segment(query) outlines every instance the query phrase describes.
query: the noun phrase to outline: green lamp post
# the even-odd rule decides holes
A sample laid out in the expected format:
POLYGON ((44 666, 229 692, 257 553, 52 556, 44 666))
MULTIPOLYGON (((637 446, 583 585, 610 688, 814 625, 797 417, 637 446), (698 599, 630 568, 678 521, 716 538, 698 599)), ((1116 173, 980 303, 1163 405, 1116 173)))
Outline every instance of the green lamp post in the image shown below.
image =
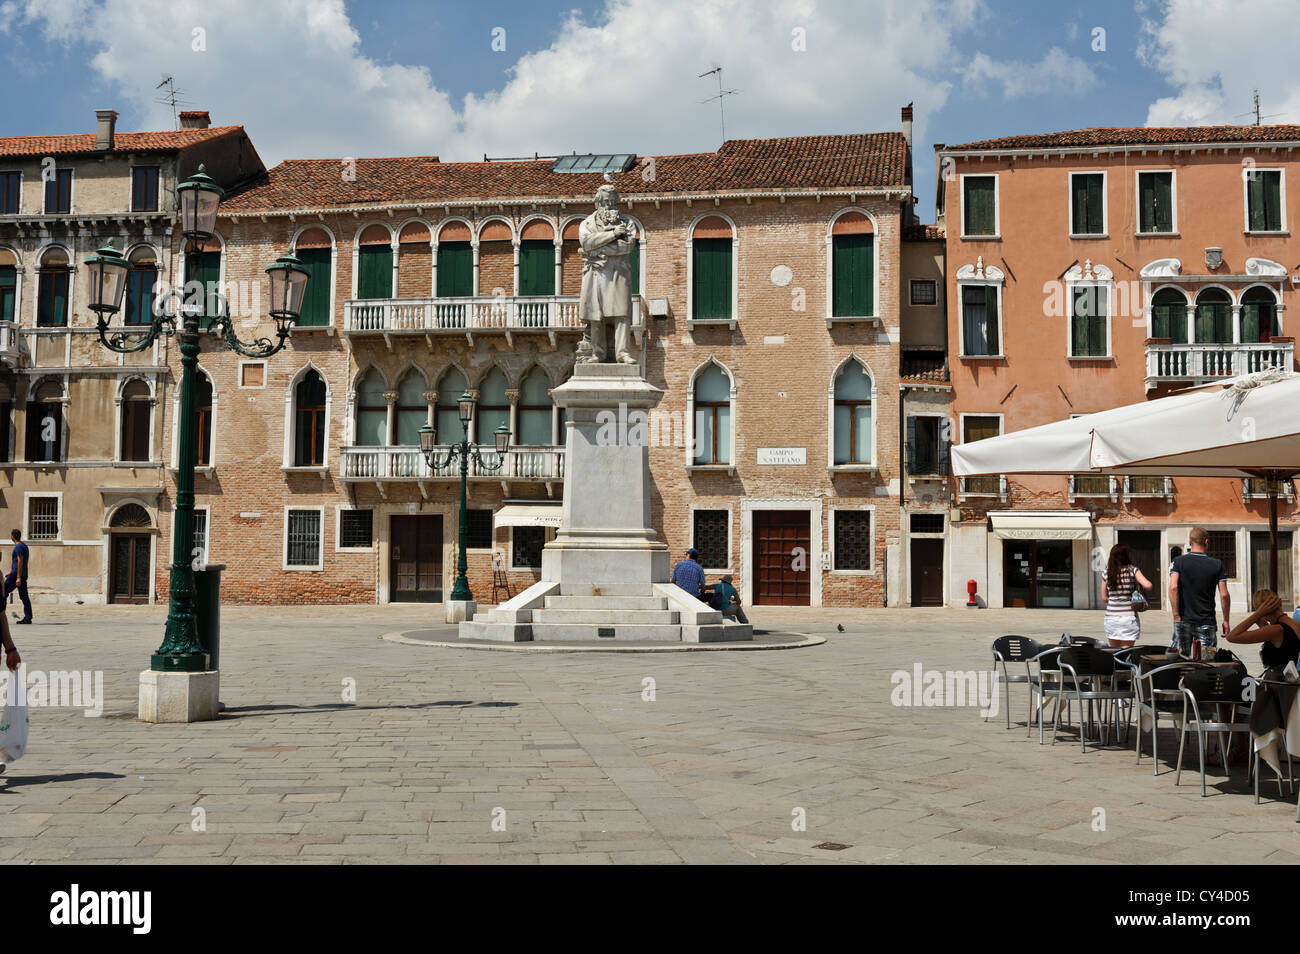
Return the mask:
MULTIPOLYGON (((216 315, 206 314, 210 288, 188 297, 177 288, 156 299, 151 323, 140 329, 110 328, 109 321, 120 310, 130 265, 110 242, 85 261, 88 273, 88 307, 97 314, 96 328, 102 345, 117 353, 138 352, 152 345, 159 337, 176 335, 178 314, 180 319, 181 374, 175 511, 169 589, 169 609, 163 642, 151 658, 151 670, 167 672, 199 672, 207 669, 208 657, 198 641, 195 627, 193 567, 189 560, 193 538, 194 482, 198 440, 194 401, 194 384, 200 345, 200 325, 205 320, 227 346, 241 355, 257 358, 269 357, 283 348, 300 311, 309 270, 290 253, 266 268, 270 281, 271 315, 276 327, 276 341, 262 337, 249 344, 238 339, 226 308, 216 315), (176 300, 176 314, 168 313, 168 302, 176 300)), ((187 276, 196 274, 201 252, 214 233, 218 206, 225 192, 200 168, 177 188, 187 276)))
POLYGON ((459 458, 460 464, 460 494, 458 575, 449 599, 454 602, 473 600, 467 577, 466 535, 467 513, 467 482, 470 460, 474 461, 477 473, 496 474, 504 467, 511 437, 509 427, 503 423, 494 432, 496 459, 490 462, 481 456, 478 446, 469 442, 468 428, 476 402, 474 396, 466 390, 458 400, 458 411, 462 426, 462 441, 449 445, 445 458, 439 460, 435 429, 427 424, 420 428, 420 448, 431 470, 444 470, 459 458))

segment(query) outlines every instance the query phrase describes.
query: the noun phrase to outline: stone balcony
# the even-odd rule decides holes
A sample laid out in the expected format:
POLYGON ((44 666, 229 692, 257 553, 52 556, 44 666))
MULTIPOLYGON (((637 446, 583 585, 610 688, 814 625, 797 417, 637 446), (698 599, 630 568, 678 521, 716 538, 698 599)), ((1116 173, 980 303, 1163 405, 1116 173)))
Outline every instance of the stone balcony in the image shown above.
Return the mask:
MULTIPOLYGON (((343 448, 341 454, 341 480, 348 483, 373 483, 382 490, 390 483, 419 483, 423 494, 428 483, 459 481, 460 463, 458 458, 448 467, 436 466, 431 468, 418 447, 404 446, 352 446, 343 448)), ((563 482, 565 450, 563 446, 517 446, 509 448, 504 466, 498 471, 490 472, 481 468, 474 460, 470 460, 468 477, 471 481, 497 480, 505 484, 521 481, 536 483, 557 484, 563 482)), ((490 445, 480 447, 480 453, 488 463, 495 461, 496 453, 490 445)), ((438 466, 446 459, 449 447, 438 446, 434 462, 438 466)))
POLYGON ((0 362, 14 369, 24 366, 27 362, 26 358, 27 354, 19 327, 14 321, 0 321, 0 362))
POLYGON ((1294 339, 1289 337, 1275 337, 1268 341, 1234 344, 1173 344, 1169 339, 1151 338, 1146 341, 1146 389, 1151 390, 1163 382, 1202 383, 1221 378, 1279 368, 1289 371, 1294 368, 1294 339))
MULTIPOLYGON (((554 296, 488 296, 404 299, 349 300, 344 303, 344 333, 353 337, 373 335, 382 336, 391 349, 393 336, 425 336, 431 348, 435 336, 464 335, 472 346, 476 334, 504 335, 508 345, 513 346, 513 335, 524 333, 543 333, 549 336, 551 345, 555 346, 559 332, 580 332, 584 330, 579 315, 579 295, 554 296)), ((641 295, 632 295, 632 329, 639 346, 645 328, 644 303, 641 295)))

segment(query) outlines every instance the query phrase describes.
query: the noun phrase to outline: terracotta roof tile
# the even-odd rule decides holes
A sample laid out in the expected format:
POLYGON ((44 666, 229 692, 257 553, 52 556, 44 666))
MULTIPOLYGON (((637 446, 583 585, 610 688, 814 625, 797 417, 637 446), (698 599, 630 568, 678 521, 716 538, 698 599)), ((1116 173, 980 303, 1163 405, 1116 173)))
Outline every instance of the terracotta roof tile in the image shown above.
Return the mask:
POLYGON ((1300 125, 1249 125, 1243 126, 1137 127, 1095 127, 1061 132, 1007 137, 946 146, 942 151, 963 151, 1066 148, 1074 147, 1177 144, 1275 142, 1300 140, 1300 125))
MULTIPOLYGON (((222 136, 243 132, 243 126, 226 126, 201 129, 189 129, 155 132, 117 132, 114 137, 113 153, 174 151, 222 136)), ((35 157, 99 152, 96 148, 97 137, 95 133, 9 137, 0 137, 0 157, 35 157)))
MULTIPOLYGON (((551 173, 552 160, 523 161, 443 162, 434 157, 356 159, 354 181, 345 180, 342 159, 288 160, 271 169, 266 176, 225 200, 222 213, 322 208, 391 203, 511 200, 534 198, 569 198, 587 201, 605 180, 601 173, 551 173)), ((622 195, 829 188, 906 187, 907 147, 901 132, 727 141, 717 152, 653 157, 653 178, 644 158, 626 172, 609 175, 622 195)))

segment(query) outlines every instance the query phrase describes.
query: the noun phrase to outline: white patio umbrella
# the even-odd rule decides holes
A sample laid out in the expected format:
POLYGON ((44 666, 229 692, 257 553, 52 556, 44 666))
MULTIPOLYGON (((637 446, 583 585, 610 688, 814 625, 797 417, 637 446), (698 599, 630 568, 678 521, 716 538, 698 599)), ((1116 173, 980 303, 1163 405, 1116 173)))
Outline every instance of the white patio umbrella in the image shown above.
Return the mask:
POLYGON ((954 476, 997 474, 1080 474, 1221 477, 1257 477, 1265 480, 1269 503, 1271 587, 1277 589, 1277 500, 1280 482, 1300 472, 1300 375, 1270 370, 1184 391, 1167 397, 1032 428, 951 448, 954 476))

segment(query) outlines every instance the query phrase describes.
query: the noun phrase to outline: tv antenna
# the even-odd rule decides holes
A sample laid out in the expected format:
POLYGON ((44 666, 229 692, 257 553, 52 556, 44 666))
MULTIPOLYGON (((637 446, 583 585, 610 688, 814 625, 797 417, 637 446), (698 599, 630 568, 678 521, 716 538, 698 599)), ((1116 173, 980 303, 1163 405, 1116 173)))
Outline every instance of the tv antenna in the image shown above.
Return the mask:
POLYGON ((1261 116, 1260 94, 1258 89, 1253 89, 1253 109, 1249 112, 1237 115, 1242 116, 1254 115, 1254 124, 1260 127, 1262 119, 1273 119, 1287 114, 1281 113, 1265 115, 1261 116))
POLYGON ((170 106, 173 113, 173 122, 174 128, 179 128, 178 111, 178 106, 186 104, 181 98, 185 91, 177 89, 172 75, 164 75, 162 81, 156 86, 155 90, 165 90, 161 96, 157 97, 154 101, 161 104, 170 106))
POLYGON ((739 89, 724 89, 722 83, 722 66, 718 65, 713 69, 700 74, 696 78, 701 78, 711 75, 716 75, 718 87, 718 94, 700 102, 704 104, 717 100, 719 104, 722 142, 726 142, 725 129, 724 97, 740 93, 739 89))

